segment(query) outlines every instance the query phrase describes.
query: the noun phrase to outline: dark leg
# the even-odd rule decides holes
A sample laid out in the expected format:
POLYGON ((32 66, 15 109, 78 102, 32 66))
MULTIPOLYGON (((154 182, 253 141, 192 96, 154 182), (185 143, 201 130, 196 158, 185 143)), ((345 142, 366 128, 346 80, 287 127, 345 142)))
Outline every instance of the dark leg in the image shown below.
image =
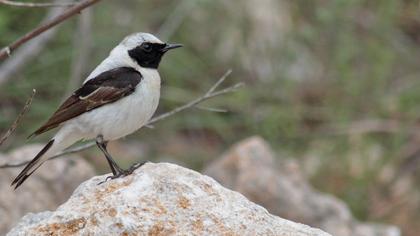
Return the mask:
POLYGON ((104 141, 102 136, 101 135, 97 137, 96 142, 96 143, 99 148, 103 153, 105 156, 107 160, 111 170, 114 176, 116 176, 120 170, 122 170, 116 163, 113 159, 111 155, 108 153, 106 148, 107 146, 107 142, 104 141))
MULTIPOLYGON (((109 158, 105 155, 106 158, 111 170, 113 174, 114 175, 118 174, 117 173, 112 163, 109 158)), ((107 143, 99 144, 97 142, 97 144, 101 151, 105 154, 103 150, 106 150, 107 143)))
MULTIPOLYGON (((108 176, 104 182, 105 182, 110 179, 115 179, 120 177, 129 175, 133 173, 134 171, 142 166, 146 163, 146 161, 144 162, 136 163, 126 170, 122 169, 121 168, 117 174, 112 176, 108 176)), ((100 184, 103 183, 102 181, 100 184)))
POLYGON ((96 143, 97 145, 104 154, 107 160, 113 174, 113 176, 108 176, 105 180, 105 181, 98 183, 101 184, 105 182, 110 179, 113 179, 118 178, 122 176, 126 176, 132 174, 134 170, 135 170, 145 164, 146 162, 137 163, 130 167, 129 169, 125 170, 118 166, 116 162, 114 161, 112 157, 108 152, 106 148, 108 143, 104 141, 102 135, 99 135, 96 139, 96 143))

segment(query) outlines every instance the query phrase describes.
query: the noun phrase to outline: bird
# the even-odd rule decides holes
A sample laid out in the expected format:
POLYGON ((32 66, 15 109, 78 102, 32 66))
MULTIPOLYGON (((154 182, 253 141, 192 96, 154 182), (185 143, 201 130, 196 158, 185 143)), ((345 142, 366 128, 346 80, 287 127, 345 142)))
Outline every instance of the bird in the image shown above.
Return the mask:
POLYGON ((59 129, 42 149, 24 168, 11 184, 16 189, 46 161, 51 157, 67 148, 80 140, 95 140, 96 144, 103 153, 109 165, 113 175, 108 177, 105 181, 130 174, 142 164, 134 165, 128 169, 124 169, 119 166, 107 150, 108 142, 129 135, 144 126, 152 117, 158 106, 160 96, 161 80, 158 70, 159 65, 164 54, 170 50, 182 47, 181 44, 165 43, 151 33, 138 32, 126 36, 90 74, 85 80, 82 85, 69 96, 43 125, 28 137, 33 137, 55 128, 59 129))

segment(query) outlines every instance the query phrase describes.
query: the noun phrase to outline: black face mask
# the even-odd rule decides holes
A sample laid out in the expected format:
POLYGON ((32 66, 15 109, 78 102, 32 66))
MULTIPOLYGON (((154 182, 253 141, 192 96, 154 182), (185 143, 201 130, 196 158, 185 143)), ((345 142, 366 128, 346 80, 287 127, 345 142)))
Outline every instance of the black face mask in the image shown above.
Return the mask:
POLYGON ((128 51, 129 56, 135 60, 141 67, 148 68, 152 68, 157 69, 163 55, 166 51, 167 50, 164 50, 166 46, 166 44, 153 43, 149 43, 145 42, 147 43, 143 43, 135 48, 128 51))

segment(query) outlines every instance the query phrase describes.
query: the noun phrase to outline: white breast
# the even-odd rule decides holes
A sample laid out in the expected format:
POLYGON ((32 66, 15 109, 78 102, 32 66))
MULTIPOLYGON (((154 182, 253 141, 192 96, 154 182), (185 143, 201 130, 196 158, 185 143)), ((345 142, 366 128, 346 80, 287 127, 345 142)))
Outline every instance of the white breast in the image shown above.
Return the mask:
POLYGON ((84 133, 84 138, 89 139, 94 138, 98 135, 103 135, 105 140, 112 140, 117 139, 132 133, 146 124, 148 120, 152 117, 159 103, 160 91, 160 77, 156 69, 150 69, 140 68, 139 70, 143 77, 142 81, 137 86, 135 92, 113 103, 108 104, 81 115, 70 122, 72 126, 84 133))

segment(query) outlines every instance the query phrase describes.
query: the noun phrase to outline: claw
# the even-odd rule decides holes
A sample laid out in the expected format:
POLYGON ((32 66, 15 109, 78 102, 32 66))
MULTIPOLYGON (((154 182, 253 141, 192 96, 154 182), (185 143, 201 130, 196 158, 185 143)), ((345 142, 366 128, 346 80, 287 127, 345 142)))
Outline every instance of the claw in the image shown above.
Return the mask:
POLYGON ((147 161, 143 161, 145 162, 136 163, 126 170, 121 170, 116 174, 111 176, 105 177, 107 178, 99 183, 97 184, 100 185, 110 180, 118 178, 127 176, 132 174, 134 171, 142 166, 147 163, 147 161))
POLYGON ((128 175, 133 173, 134 171, 142 166, 148 162, 149 161, 143 161, 145 162, 136 163, 133 165, 127 170, 128 174, 128 175))

